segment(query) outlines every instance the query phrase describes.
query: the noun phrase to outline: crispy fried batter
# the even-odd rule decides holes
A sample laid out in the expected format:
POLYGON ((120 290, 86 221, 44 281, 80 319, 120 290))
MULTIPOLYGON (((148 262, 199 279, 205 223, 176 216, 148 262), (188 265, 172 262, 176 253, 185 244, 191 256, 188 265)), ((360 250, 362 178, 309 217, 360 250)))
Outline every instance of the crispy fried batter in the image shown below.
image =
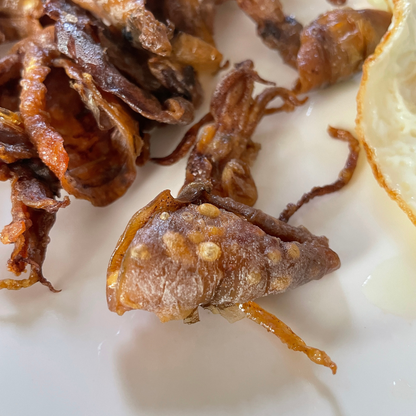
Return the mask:
POLYGON ((69 156, 69 162, 68 169, 61 181, 65 190, 78 198, 86 199, 96 206, 105 206, 116 200, 124 194, 133 182, 136 176, 135 162, 141 151, 143 143, 139 133, 138 123, 134 119, 118 100, 109 94, 100 93, 89 75, 83 72, 69 60, 61 59, 54 62, 54 66, 62 66, 65 70, 67 75, 72 81, 72 91, 64 72, 53 72, 54 77, 47 83, 48 91, 47 109, 51 117, 51 124, 64 138, 65 149, 69 156), (67 97, 66 105, 60 97, 67 97), (84 104, 89 110, 85 112, 84 104), (71 98, 71 93, 76 95, 71 98))
POLYGON ((299 74, 299 80, 295 90, 302 93, 336 83, 349 77, 360 70, 365 59, 372 53, 386 31, 391 21, 391 13, 372 9, 356 10, 347 8, 339 10, 333 10, 321 16, 304 29, 301 36, 301 45, 297 59, 297 63, 299 74))
POLYGON ((154 57, 154 58, 149 59, 148 64, 150 70, 153 75, 160 83, 162 85, 176 96, 182 96, 193 104, 195 108, 199 107, 201 105, 203 98, 203 91, 194 69, 191 65, 184 65, 171 58, 154 57))
MULTIPOLYGON (((0 78, 2 67, 12 69, 20 64, 24 69, 20 98, 21 122, 20 126, 22 135, 23 123, 28 137, 34 145, 41 159, 60 179, 65 190, 79 198, 89 199, 96 206, 107 205, 123 195, 134 180, 136 173, 135 162, 141 151, 143 143, 140 136, 138 124, 129 109, 122 104, 116 97, 98 90, 89 74, 84 74, 77 65, 66 59, 57 51, 53 38, 53 28, 46 28, 35 38, 29 38, 17 44, 9 58, 0 62, 0 78), (58 66, 66 69, 56 69, 58 66)), ((11 82, 4 75, 3 80, 11 82)), ((31 149, 31 158, 35 155, 31 149)), ((15 132, 19 124, 15 124, 15 132)), ((14 156, 9 152, 9 157, 14 156)))
POLYGON ((82 68, 83 72, 89 73, 99 88, 120 98, 136 112, 147 118, 163 123, 174 124, 186 124, 193 120, 193 105, 183 97, 169 98, 162 105, 153 95, 129 81, 109 62, 106 52, 97 39, 96 29, 100 26, 99 21, 94 21, 80 8, 60 0, 48 0, 45 7, 46 13, 56 21, 55 27, 58 46, 60 52, 72 59, 82 68))
POLYGON ((41 0, 3 0, 0 4, 0 43, 7 42, 16 41, 39 32, 42 28, 42 27, 38 20, 42 14, 42 7, 41 0))
POLYGON ((204 72, 214 74, 218 72, 221 68, 221 64, 223 57, 221 53, 216 48, 216 47, 196 37, 183 32, 177 34, 172 41, 172 46, 173 48, 172 55, 176 60, 185 65, 190 65, 198 72, 204 72))
POLYGON ((165 56, 169 56, 171 52, 171 45, 169 41, 172 34, 172 26, 164 24, 156 19, 152 12, 147 9, 145 0, 74 0, 74 3, 91 12, 100 19, 114 26, 119 29, 124 29, 129 35, 134 43, 158 55, 165 56))
POLYGON ((28 38, 16 45, 13 52, 22 57, 22 64, 24 69, 21 82, 22 90, 20 96, 20 110, 25 127, 43 162, 56 174, 58 178, 62 178, 67 169, 69 159, 63 145, 63 138, 50 126, 46 110, 46 96, 47 92, 44 82, 50 71, 51 62, 60 55, 56 47, 54 40, 54 29, 51 27, 43 30, 37 37, 28 38))
MULTIPOLYGON (((62 201, 55 200, 59 195, 60 184, 56 177, 37 158, 28 160, 16 162, 7 166, 12 189, 12 222, 4 228, 0 235, 1 241, 5 244, 13 243, 15 247, 8 264, 9 270, 18 276, 26 270, 26 266, 30 264, 31 270, 29 278, 21 280, 5 279, 0 281, 0 289, 16 290, 28 287, 38 282, 46 286, 52 291, 56 291, 48 280, 43 276, 42 265, 45 259, 47 246, 50 240, 48 235, 54 223, 58 209, 66 207, 69 203, 68 196, 62 201)), ((3 175, 2 180, 6 179, 3 175)))
POLYGON ((279 109, 270 109, 269 113, 291 109, 301 104, 291 92, 275 87, 268 88, 256 98, 251 98, 255 82, 267 83, 257 75, 250 60, 239 65, 221 82, 213 96, 210 113, 188 131, 178 148, 169 156, 157 161, 168 164, 178 159, 196 141, 189 159, 185 184, 176 200, 166 190, 133 216, 116 246, 109 264, 107 275, 107 298, 109 309, 120 314, 133 309, 144 309, 155 313, 163 323, 173 319, 183 319, 186 324, 198 322, 198 306, 207 308, 233 322, 246 316, 277 334, 290 348, 306 353, 313 362, 329 366, 335 374, 336 366, 324 352, 308 346, 283 323, 250 301, 256 298, 282 292, 321 277, 340 267, 339 257, 329 248, 327 238, 314 236, 305 227, 293 227, 239 201, 254 203, 257 193, 248 167, 258 151, 249 138, 266 110, 267 103, 279 95, 285 102, 279 109), (202 135, 197 139, 198 129, 213 119, 215 124, 205 126, 202 135))
POLYGON ((37 153, 26 132, 20 115, 3 108, 0 108, 0 160, 9 164, 22 159, 28 159, 37 157, 37 153))
POLYGON ((198 38, 214 46, 213 31, 215 4, 215 0, 164 0, 163 4, 166 18, 174 24, 176 30, 181 31, 198 38))

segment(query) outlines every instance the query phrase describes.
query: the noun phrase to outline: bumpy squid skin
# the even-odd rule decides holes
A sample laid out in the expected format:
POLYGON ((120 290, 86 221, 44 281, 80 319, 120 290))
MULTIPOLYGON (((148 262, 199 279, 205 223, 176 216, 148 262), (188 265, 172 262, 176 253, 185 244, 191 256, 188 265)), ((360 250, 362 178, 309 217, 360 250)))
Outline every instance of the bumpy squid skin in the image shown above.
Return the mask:
MULTIPOLYGON (((303 242, 295 241, 283 241, 277 236, 267 234, 262 228, 239 216, 209 203, 186 203, 175 199, 165 190, 150 204, 136 215, 127 228, 110 263, 107 290, 110 309, 121 314, 130 309, 143 309, 156 313, 160 320, 185 319, 199 306, 213 306, 222 308, 297 287, 311 280, 319 279, 340 266, 339 258, 328 246, 327 242, 309 234, 309 239, 303 242)), ((285 229, 297 234, 293 227, 284 224, 285 229)))
POLYGON ((121 315, 130 310, 141 309, 155 313, 162 322, 181 319, 186 323, 198 322, 198 306, 221 314, 232 322, 245 316, 267 328, 280 338, 292 349, 304 352, 313 361, 327 366, 336 372, 336 366, 324 352, 309 347, 283 323, 256 305, 249 302, 260 297, 281 293, 322 277, 341 267, 337 254, 330 249, 326 237, 316 237, 303 227, 293 227, 257 210, 227 198, 212 196, 206 191, 210 186, 199 183, 187 185, 176 200, 168 191, 162 192, 149 204, 133 216, 117 245, 109 264, 107 276, 107 298, 109 309, 121 315), (232 206, 233 213, 220 206, 232 206))

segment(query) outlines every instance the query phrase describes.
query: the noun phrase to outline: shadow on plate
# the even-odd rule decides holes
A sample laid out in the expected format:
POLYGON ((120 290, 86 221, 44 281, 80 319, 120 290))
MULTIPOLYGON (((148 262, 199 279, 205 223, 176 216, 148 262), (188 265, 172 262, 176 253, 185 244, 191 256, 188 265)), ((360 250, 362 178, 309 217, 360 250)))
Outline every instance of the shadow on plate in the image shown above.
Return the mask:
MULTIPOLYGON (((307 395, 307 401, 320 408, 330 409, 330 415, 345 416, 329 386, 337 381, 328 369, 311 363, 303 354, 288 350, 280 341, 252 322, 243 320, 231 325, 219 316, 201 312, 201 323, 187 326, 180 322, 158 323, 156 316, 146 327, 138 329, 133 323, 129 330, 131 334, 116 351, 115 358, 123 392, 136 414, 193 414, 197 411, 222 412, 226 410, 228 414, 238 414, 256 404, 258 412, 262 406, 278 405, 283 400, 285 408, 290 405, 296 410, 305 405, 304 401, 299 402, 299 397, 307 395)), ((303 293, 295 301, 296 293, 271 297, 260 302, 273 313, 286 309, 286 316, 277 315, 291 326, 299 326, 295 330, 311 345, 324 349, 331 355, 331 346, 342 342, 341 337, 349 337, 350 319, 348 308, 339 281, 331 285, 331 299, 326 301, 323 295, 319 309, 322 316, 319 322, 319 312, 311 312, 307 294, 303 293), (337 306, 336 320, 328 319, 328 313, 321 309, 329 308, 335 302, 337 306), (273 307, 279 300, 279 308, 273 307)))

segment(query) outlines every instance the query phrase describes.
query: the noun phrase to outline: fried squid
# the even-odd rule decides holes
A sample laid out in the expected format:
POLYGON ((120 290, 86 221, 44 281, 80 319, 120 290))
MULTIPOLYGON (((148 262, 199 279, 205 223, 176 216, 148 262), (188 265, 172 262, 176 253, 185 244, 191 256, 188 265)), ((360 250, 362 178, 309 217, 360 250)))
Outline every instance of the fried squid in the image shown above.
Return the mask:
POLYGON ((16 290, 28 287, 38 282, 55 291, 51 283, 43 276, 42 267, 46 254, 46 249, 50 240, 49 233, 55 221, 57 211, 70 203, 67 196, 62 201, 58 201, 61 185, 59 181, 53 173, 36 157, 36 153, 23 128, 19 115, 0 109, 0 181, 11 180, 12 222, 4 228, 0 234, 0 238, 3 244, 14 244, 14 249, 8 264, 8 269, 18 277, 29 265, 31 270, 28 278, 20 280, 8 279, 0 280, 0 289, 16 290))
POLYGON ((110 261, 107 273, 107 299, 110 310, 120 314, 133 309, 142 309, 153 312, 164 322, 180 318, 186 323, 198 322, 198 308, 203 307, 220 314, 232 322, 247 317, 275 334, 291 349, 304 352, 313 362, 329 367, 335 374, 336 366, 325 352, 308 346, 282 322, 251 301, 260 297, 283 292, 324 276, 341 266, 337 254, 330 249, 326 238, 315 236, 303 227, 293 227, 241 202, 254 203, 257 195, 248 166, 254 160, 258 149, 249 138, 264 114, 283 110, 290 111, 300 103, 290 91, 273 87, 267 88, 256 97, 252 97, 254 82, 268 83, 258 76, 251 61, 244 61, 228 74, 217 87, 211 103, 211 112, 191 129, 174 153, 158 162, 168 163, 178 158, 193 144, 188 164, 185 183, 176 199, 167 191, 162 192, 150 203, 133 216, 120 239, 110 261), (278 95, 285 103, 277 109, 266 109, 267 104, 278 95), (196 137, 200 126, 213 121, 211 125, 205 126, 198 139, 196 137))
POLYGON ((327 86, 348 78, 360 71, 365 59, 372 54, 391 22, 391 13, 372 9, 356 10, 346 8, 325 13, 305 28, 301 35, 301 45, 297 57, 297 66, 299 74, 299 79, 295 91, 302 93, 327 86))
POLYGON ((236 65, 235 69, 219 83, 214 93, 211 103, 210 113, 188 132, 184 139, 171 155, 158 159, 154 159, 158 164, 172 164, 185 154, 192 144, 196 141, 188 161, 184 186, 193 182, 199 182, 210 181, 212 185, 212 192, 217 195, 230 197, 237 201, 253 206, 257 199, 257 190, 250 171, 250 166, 254 161, 260 148, 259 144, 254 143, 251 138, 257 125, 266 113, 282 111, 292 111, 305 101, 299 101, 293 93, 283 88, 273 86, 266 89, 256 97, 252 96, 255 83, 272 84, 260 78, 254 70, 253 61, 246 61, 236 65), (282 107, 271 109, 266 109, 267 105, 278 96, 284 101, 282 107), (201 128, 201 133, 198 137, 201 128))
POLYGON ((42 5, 41 0, 3 0, 0 4, 0 43, 16 41, 39 32, 42 28, 39 19, 42 15, 42 5))
MULTIPOLYGON (((391 13, 372 9, 356 10, 349 8, 330 11, 320 16, 305 28, 292 17, 284 14, 281 3, 277 0, 236 0, 241 9, 257 23, 257 32, 267 46, 278 51, 285 62, 298 70, 299 78, 294 92, 303 93, 330 85, 348 78, 360 71, 365 59, 374 52, 375 48, 387 30, 391 20, 391 13)), ((343 0, 334 0, 338 4, 342 4, 343 0)))

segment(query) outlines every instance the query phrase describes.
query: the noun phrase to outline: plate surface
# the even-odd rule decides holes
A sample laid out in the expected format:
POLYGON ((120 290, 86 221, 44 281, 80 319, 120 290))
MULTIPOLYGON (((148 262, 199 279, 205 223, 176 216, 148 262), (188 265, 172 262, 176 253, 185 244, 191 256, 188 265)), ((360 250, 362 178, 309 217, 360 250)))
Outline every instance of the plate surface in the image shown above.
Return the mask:
MULTIPOLYGON (((182 415, 281 415, 300 416, 413 415, 416 403, 416 329, 414 321, 384 312, 367 300, 361 287, 368 277, 386 259, 406 255, 407 247, 415 247, 416 230, 407 218, 377 185, 362 153, 355 176, 349 186, 340 192, 311 202, 292 218, 292 225, 303 224, 316 234, 327 236, 333 249, 339 253, 343 265, 339 271, 290 293, 261 299, 259 303, 284 321, 309 344, 325 350, 338 365, 338 374, 334 377, 328 369, 312 364, 304 355, 290 351, 274 337, 250 321, 244 320, 231 325, 219 316, 202 311, 200 324, 188 326, 176 321, 162 325, 154 315, 140 311, 127 313, 121 317, 107 311, 105 292, 106 265, 116 242, 132 214, 166 187, 176 193, 183 182, 185 161, 166 168, 149 164, 139 170, 137 181, 123 198, 106 209, 94 208, 84 201, 73 200, 69 207, 59 212, 44 268, 45 274, 62 293, 53 294, 41 285, 17 292, 0 292, 0 382, 1 414, 5 416, 32 415, 88 416, 93 415, 182 415)), ((327 124, 354 130, 355 98, 359 83, 358 76, 349 81, 310 95, 308 102, 294 113, 267 116, 259 126, 253 138, 263 146, 252 171, 260 192, 257 207, 276 216, 288 202, 293 202, 313 186, 333 182, 345 161, 348 152, 345 144, 330 139, 326 132, 327 124)), ((283 65, 277 53, 264 46, 256 36, 254 24, 230 1, 219 8, 216 23, 216 37, 219 48, 232 63, 252 58, 260 75, 282 86, 292 87, 296 72, 283 65)), ((331 7, 324 0, 298 0, 285 6, 304 24, 331 7)), ((184 129, 170 127, 155 134, 153 155, 167 154, 180 139, 184 129)), ((0 183, 0 217, 2 226, 10 221, 9 183, 0 183)), ((2 246, 0 250, 0 278, 11 277, 5 266, 12 247, 2 246)), ((205 105, 198 116, 206 111, 215 80, 207 80, 205 105)), ((367 7, 365 1, 350 1, 350 7, 367 7)))

